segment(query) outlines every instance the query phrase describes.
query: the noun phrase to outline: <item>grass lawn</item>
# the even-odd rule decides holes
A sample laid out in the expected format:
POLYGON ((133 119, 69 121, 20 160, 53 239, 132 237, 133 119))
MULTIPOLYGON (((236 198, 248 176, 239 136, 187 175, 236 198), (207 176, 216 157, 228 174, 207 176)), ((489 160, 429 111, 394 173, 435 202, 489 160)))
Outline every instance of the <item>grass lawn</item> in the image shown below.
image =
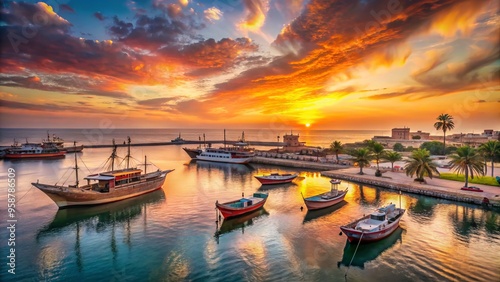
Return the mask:
MULTIPOLYGON (((469 176, 469 183, 490 185, 495 186, 500 186, 494 177, 486 176, 481 176, 479 177, 475 176, 472 180, 469 176)), ((441 173, 440 176, 441 179, 444 179, 456 181, 463 182, 465 183, 465 179, 464 175, 458 175, 455 173, 441 173)))

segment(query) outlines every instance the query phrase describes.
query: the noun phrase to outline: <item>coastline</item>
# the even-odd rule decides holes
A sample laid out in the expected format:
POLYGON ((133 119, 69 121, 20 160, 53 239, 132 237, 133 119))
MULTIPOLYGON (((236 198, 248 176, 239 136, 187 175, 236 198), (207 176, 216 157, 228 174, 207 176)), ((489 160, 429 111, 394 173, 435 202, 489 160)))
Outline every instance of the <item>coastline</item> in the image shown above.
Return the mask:
POLYGON ((489 199, 489 206, 493 207, 500 208, 500 187, 486 185, 474 184, 476 186, 484 190, 484 192, 475 192, 460 190, 464 183, 455 181, 436 178, 431 179, 426 178, 427 184, 422 184, 414 182, 412 178, 406 176, 405 172, 385 172, 382 177, 375 177, 375 168, 364 168, 364 175, 358 175, 359 168, 336 164, 294 160, 259 157, 255 157, 252 161, 254 163, 312 169, 321 170, 321 174, 326 177, 337 178, 362 184, 366 184, 409 193, 422 195, 462 202, 482 205, 485 197, 489 199))

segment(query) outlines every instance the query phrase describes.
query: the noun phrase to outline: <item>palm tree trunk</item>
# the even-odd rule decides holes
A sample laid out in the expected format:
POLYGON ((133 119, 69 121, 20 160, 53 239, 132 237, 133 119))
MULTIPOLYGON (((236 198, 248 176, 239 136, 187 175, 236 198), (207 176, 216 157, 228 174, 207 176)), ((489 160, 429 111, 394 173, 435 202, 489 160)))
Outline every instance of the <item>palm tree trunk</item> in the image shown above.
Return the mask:
POLYGON ((465 171, 465 187, 468 187, 468 168, 466 168, 465 171))
POLYGON ((394 171, 394 165, 393 167, 394 163, 395 162, 391 162, 391 171, 394 171))
POLYGON ((443 154, 445 157, 446 153, 446 148, 445 144, 446 136, 446 130, 443 130, 444 133, 443 138, 443 154))
POLYGON ((363 175, 363 166, 360 165, 360 175, 363 175))
POLYGON ((491 166, 491 176, 494 177, 494 157, 492 157, 491 166))
POLYGON ((336 158, 338 164, 339 161, 338 152, 336 152, 336 158))

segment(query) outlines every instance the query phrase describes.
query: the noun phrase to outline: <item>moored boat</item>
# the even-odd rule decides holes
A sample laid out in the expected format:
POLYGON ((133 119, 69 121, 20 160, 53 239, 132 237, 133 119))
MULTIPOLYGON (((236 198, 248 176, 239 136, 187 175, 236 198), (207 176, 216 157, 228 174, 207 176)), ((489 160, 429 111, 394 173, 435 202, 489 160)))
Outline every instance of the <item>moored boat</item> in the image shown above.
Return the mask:
POLYGON ((399 227, 399 222, 405 212, 405 209, 395 207, 392 203, 388 205, 380 208, 370 214, 363 217, 355 221, 340 227, 343 232, 351 243, 358 242, 369 242, 378 241, 389 236, 391 234, 399 227))
POLYGON ((462 190, 468 191, 479 192, 483 192, 483 190, 479 188, 474 186, 470 186, 466 187, 465 186, 460 189, 462 190))
POLYGON ((180 132, 177 138, 176 136, 176 138, 171 140, 172 143, 181 144, 183 144, 187 142, 182 138, 180 132))
POLYGON ((223 149, 206 148, 199 153, 196 157, 197 160, 211 161, 218 162, 229 163, 244 164, 249 163, 253 156, 253 154, 245 152, 235 151, 230 151, 223 149))
POLYGON ((256 175, 254 176, 261 184, 266 185, 271 184, 275 184, 288 183, 294 180, 298 175, 299 174, 294 174, 286 173, 288 174, 270 173, 272 174, 262 175, 256 175))
MULTIPOLYGON (((167 174, 174 170, 159 170, 147 173, 137 168, 130 168, 128 159, 127 162, 127 168, 116 170, 114 168, 114 160, 116 156, 116 145, 110 158, 112 162, 112 170, 90 175, 84 178, 88 184, 81 186, 79 185, 77 157, 75 153, 76 184, 67 186, 59 185, 44 184, 37 182, 31 184, 43 192, 55 202, 59 208, 74 206, 96 205, 118 201, 134 197, 160 189, 163 184, 167 174)), ((130 158, 130 137, 129 140, 128 154, 126 158, 130 158)))
POLYGON ((220 211, 224 218, 228 218, 242 215, 256 210, 260 208, 264 205, 268 197, 267 193, 256 192, 250 197, 243 198, 236 200, 228 202, 222 203, 216 202, 216 208, 220 211))
POLYGON ((194 149, 188 148, 183 148, 184 151, 188 154, 191 159, 196 159, 199 154, 201 154, 202 150, 203 149, 198 148, 194 149))
POLYGON ((53 133, 52 139, 47 131, 47 139, 42 140, 42 142, 41 146, 44 148, 49 148, 54 147, 61 151, 65 151, 67 153, 73 153, 80 152, 82 151, 84 147, 83 145, 78 145, 80 146, 75 145, 67 147, 64 146, 64 140, 54 134, 53 133))
POLYGON ((5 150, 4 158, 9 159, 31 159, 44 158, 42 159, 51 158, 63 158, 67 152, 62 151, 57 148, 52 146, 50 147, 42 147, 41 144, 35 143, 28 143, 28 142, 21 145, 22 146, 17 146, 16 144, 5 150))
POLYGON ((338 185, 340 182, 331 180, 330 182, 332 187, 330 191, 309 197, 303 199, 309 211, 310 210, 314 210, 326 208, 334 205, 339 203, 343 201, 348 191, 348 188, 342 191, 338 191, 338 185))

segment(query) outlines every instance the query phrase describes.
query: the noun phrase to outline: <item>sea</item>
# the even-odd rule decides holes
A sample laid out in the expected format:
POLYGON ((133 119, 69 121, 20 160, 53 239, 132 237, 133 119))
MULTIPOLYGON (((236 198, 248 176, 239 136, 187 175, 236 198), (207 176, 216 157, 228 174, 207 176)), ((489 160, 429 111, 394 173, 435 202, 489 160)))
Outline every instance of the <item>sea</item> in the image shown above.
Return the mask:
MULTIPOLYGON (((341 188, 349 188, 344 202, 331 208, 308 212, 302 198, 330 190, 329 179, 312 169, 299 169, 256 164, 242 165, 191 161, 182 148, 196 145, 131 147, 137 167, 143 167, 145 155, 149 164, 146 169, 176 169, 168 175, 162 189, 131 199, 100 206, 60 209, 44 194, 32 186, 32 182, 67 184, 75 184, 74 154, 67 154, 65 158, 52 160, 0 160, 0 178, 2 190, 0 194, 0 281, 500 281, 500 211, 474 205, 406 193, 400 194, 383 188, 342 181, 341 188), (399 228, 390 237, 378 242, 358 245, 348 243, 339 227, 391 202, 406 209, 399 228), (233 200, 256 192, 265 192, 270 195, 263 209, 239 218, 224 220, 217 217, 214 203, 233 200), (290 184, 263 186, 252 176, 269 172, 298 173, 299 177, 290 184), (8 190, 9 183, 15 183, 14 190, 8 190)), ((70 143, 75 140, 80 144, 110 144, 112 139, 121 144, 129 135, 132 142, 140 143, 170 141, 179 135, 188 140, 197 140, 205 134, 206 140, 222 140, 224 131, 217 129, 109 129, 49 129, 49 135, 55 134, 70 143)), ((328 147, 333 140, 351 143, 390 133, 382 131, 311 131, 292 131, 310 146, 328 147)), ((111 153, 111 148, 85 148, 82 153, 77 153, 80 181, 87 175, 101 171, 111 153)), ((47 129, 1 129, 0 145, 10 146, 15 138, 19 142, 39 142, 47 136, 47 129)), ((275 141, 287 131, 244 129, 246 141, 275 141)), ((226 130, 227 140, 235 140, 241 136, 243 130, 226 130)), ((118 155, 124 156, 127 148, 118 148, 118 155)))

